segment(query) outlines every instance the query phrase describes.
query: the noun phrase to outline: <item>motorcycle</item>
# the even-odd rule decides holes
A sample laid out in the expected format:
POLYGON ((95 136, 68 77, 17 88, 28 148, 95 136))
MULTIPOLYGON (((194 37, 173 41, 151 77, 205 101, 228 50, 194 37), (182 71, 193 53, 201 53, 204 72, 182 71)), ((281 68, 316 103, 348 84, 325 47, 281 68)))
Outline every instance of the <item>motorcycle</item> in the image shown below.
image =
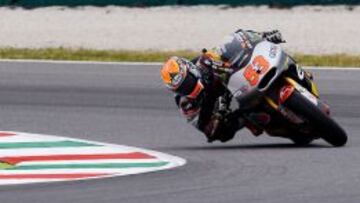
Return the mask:
POLYGON ((347 137, 346 133, 330 116, 330 107, 320 99, 319 93, 311 74, 303 70, 290 55, 287 54, 279 45, 266 41, 262 41, 255 46, 245 66, 228 68, 221 69, 220 66, 214 66, 217 71, 222 71, 228 74, 226 85, 232 96, 236 100, 239 105, 230 115, 236 118, 241 117, 254 128, 261 132, 265 132, 271 136, 281 137, 291 139, 296 145, 306 145, 317 139, 321 138, 330 144, 337 147, 345 145, 347 141, 347 137), (262 115, 265 114, 271 118, 266 121, 259 122, 257 119, 253 119, 253 115, 262 115))

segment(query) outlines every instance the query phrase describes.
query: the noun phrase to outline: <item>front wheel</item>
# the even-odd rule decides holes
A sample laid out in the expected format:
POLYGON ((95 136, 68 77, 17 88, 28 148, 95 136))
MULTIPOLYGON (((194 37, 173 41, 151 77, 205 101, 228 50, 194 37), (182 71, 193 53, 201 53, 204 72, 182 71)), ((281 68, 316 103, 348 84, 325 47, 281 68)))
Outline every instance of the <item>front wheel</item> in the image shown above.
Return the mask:
POLYGON ((303 136, 305 135, 301 135, 304 137, 295 137, 290 138, 296 146, 305 146, 310 144, 314 139, 314 138, 305 137, 303 136))
POLYGON ((296 114, 300 115, 308 121, 312 127, 314 127, 321 137, 323 139, 335 147, 339 147, 345 145, 347 141, 347 136, 344 130, 331 118, 323 112, 316 106, 302 95, 296 90, 295 90, 285 103, 286 106, 296 114))

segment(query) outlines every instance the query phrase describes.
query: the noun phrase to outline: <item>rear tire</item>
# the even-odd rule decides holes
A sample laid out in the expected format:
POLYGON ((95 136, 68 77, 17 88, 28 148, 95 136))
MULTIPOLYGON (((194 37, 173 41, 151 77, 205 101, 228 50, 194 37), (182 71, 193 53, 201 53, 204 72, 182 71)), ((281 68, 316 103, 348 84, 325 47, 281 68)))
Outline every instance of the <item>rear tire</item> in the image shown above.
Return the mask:
POLYGON ((286 106, 296 114, 302 116, 309 121, 310 125, 314 127, 319 134, 319 136, 330 144, 336 147, 344 146, 347 141, 347 136, 345 132, 336 122, 303 96, 296 90, 295 90, 285 103, 286 106))

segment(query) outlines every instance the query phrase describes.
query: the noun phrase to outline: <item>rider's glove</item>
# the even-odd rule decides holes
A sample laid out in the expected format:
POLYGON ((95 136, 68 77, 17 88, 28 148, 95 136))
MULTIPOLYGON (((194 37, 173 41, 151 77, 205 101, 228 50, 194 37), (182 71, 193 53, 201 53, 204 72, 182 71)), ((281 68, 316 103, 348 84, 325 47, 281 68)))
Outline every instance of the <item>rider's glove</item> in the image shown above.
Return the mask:
POLYGON ((218 73, 232 73, 233 71, 234 70, 230 69, 229 70, 230 64, 221 60, 217 60, 212 57, 211 54, 208 54, 206 49, 204 49, 203 52, 198 61, 200 67, 204 67, 215 71, 218 73))
POLYGON ((214 59, 210 56, 206 54, 206 52, 204 54, 204 50, 206 51, 206 48, 205 50, 204 48, 203 53, 200 57, 199 60, 199 64, 204 67, 210 67, 214 66, 214 59))
POLYGON ((283 38, 279 30, 274 30, 267 32, 263 32, 262 35, 262 37, 271 42, 276 43, 274 44, 284 43, 286 42, 283 38))
POLYGON ((179 100, 179 105, 181 112, 188 120, 192 119, 199 113, 200 109, 200 107, 198 103, 195 99, 191 99, 187 97, 181 97, 179 100))

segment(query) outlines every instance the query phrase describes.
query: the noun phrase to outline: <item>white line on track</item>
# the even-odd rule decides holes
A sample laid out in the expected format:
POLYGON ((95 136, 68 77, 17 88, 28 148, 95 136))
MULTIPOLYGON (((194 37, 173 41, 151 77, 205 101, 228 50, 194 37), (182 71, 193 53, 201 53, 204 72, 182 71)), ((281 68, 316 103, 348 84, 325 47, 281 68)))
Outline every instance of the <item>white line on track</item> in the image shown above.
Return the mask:
POLYGON ((75 61, 55 60, 44 60, 24 59, 0 59, 0 62, 22 63, 40 63, 59 64, 86 64, 105 65, 124 65, 135 66, 139 65, 150 66, 159 66, 163 64, 159 62, 116 62, 88 61, 75 61))
MULTIPOLYGON (((113 65, 132 66, 160 66, 164 63, 158 62, 111 62, 91 61, 75 61, 55 60, 45 60, 25 59, 0 59, 0 64, 1 62, 16 63, 38 63, 59 64, 82 64, 87 65, 85 64, 94 65, 113 65)), ((355 71, 359 71, 360 67, 337 67, 321 66, 319 67, 305 66, 306 69, 315 70, 335 70, 346 71, 350 70, 355 71)))

